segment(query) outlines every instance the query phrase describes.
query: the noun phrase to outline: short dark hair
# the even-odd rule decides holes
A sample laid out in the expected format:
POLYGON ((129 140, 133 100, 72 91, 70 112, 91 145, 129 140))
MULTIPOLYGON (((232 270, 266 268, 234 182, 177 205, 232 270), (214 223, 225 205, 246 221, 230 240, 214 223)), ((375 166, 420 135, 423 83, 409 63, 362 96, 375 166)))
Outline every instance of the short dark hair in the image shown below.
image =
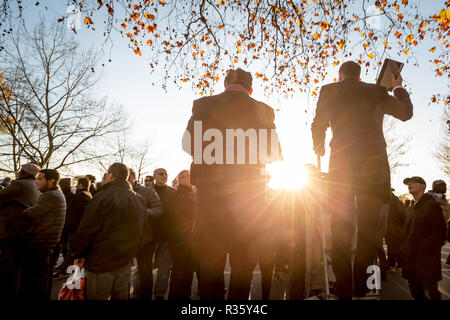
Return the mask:
POLYGON ((82 185, 87 189, 89 189, 90 185, 91 184, 89 179, 85 178, 79 178, 77 181, 77 185, 82 185))
POLYGON ((62 189, 71 189, 71 178, 63 178, 61 179, 60 180, 59 184, 61 188, 62 189))
POLYGON ((59 183, 60 179, 60 175, 58 171, 55 169, 42 169, 38 172, 41 173, 45 174, 44 175, 45 180, 49 181, 50 180, 55 180, 55 185, 59 183))
POLYGON ((251 73, 243 70, 244 69, 239 68, 235 70, 232 70, 234 69, 229 70, 227 75, 224 80, 224 85, 225 83, 230 84, 239 84, 243 86, 250 91, 252 88, 252 77, 251 73))
POLYGON ((134 177, 136 178, 136 174, 134 170, 135 169, 129 168, 129 177, 133 176, 134 177))
POLYGON ((341 73, 344 78, 354 78, 358 79, 360 76, 361 68, 359 64, 353 61, 346 61, 340 66, 339 73, 341 73))
POLYGON ((145 179, 149 178, 151 182, 152 181, 154 180, 153 176, 149 175, 148 174, 145 178, 145 179))
POLYGON ((90 181, 93 180, 91 181, 96 181, 96 177, 93 175, 88 174, 87 176, 86 174, 86 178, 90 180, 90 181))
POLYGON ((111 165, 108 170, 108 173, 112 174, 115 179, 118 180, 127 180, 129 176, 129 168, 124 164, 116 162, 111 165))

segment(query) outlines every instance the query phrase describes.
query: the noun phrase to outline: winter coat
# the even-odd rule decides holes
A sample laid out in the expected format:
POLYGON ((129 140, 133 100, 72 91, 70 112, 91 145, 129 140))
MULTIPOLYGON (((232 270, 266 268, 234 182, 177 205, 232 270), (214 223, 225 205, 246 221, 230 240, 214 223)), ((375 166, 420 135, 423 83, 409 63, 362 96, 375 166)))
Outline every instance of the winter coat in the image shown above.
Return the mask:
POLYGON ((170 196, 176 189, 173 188, 167 185, 161 187, 156 185, 150 187, 156 191, 160 199, 162 206, 162 212, 161 216, 157 217, 154 222, 154 240, 157 242, 168 242, 171 226, 166 212, 168 212, 170 204, 170 196))
POLYGON ((56 187, 43 192, 34 206, 28 209, 23 212, 23 218, 31 223, 33 227, 30 236, 30 248, 48 249, 53 250, 60 240, 61 233, 65 222, 66 206, 65 197, 57 185, 56 187))
POLYGON ((101 273, 110 272, 126 265, 136 256, 136 252, 141 241, 145 211, 141 198, 133 191, 130 184, 125 181, 114 181, 107 184, 102 190, 96 194, 87 206, 76 234, 71 247, 73 258, 86 258, 84 265, 87 270, 96 273, 101 273))
POLYGON ((326 85, 321 88, 315 117, 311 127, 314 150, 320 150, 324 145, 327 128, 331 127, 333 136, 330 142, 329 179, 338 186, 346 185, 366 192, 388 203, 390 199, 390 172, 386 148, 386 144, 383 134, 383 118, 385 113, 403 121, 411 119, 413 112, 413 107, 408 92, 402 88, 394 90, 395 98, 389 95, 386 89, 380 85, 366 83, 352 79, 346 79, 339 82, 326 85))
POLYGON ((21 217, 22 212, 26 209, 33 206, 37 201, 40 195, 40 193, 35 183, 35 179, 31 178, 24 179, 20 179, 15 180, 7 187, 1 190, 0 191, 0 238, 21 238, 27 235, 29 232, 30 225, 25 221, 21 217))
POLYGON ((81 221, 86 207, 92 198, 90 192, 85 189, 77 190, 77 191, 72 199, 68 204, 66 218, 64 228, 64 233, 76 233, 81 221))
POLYGON ((169 243, 172 248, 177 246, 185 242, 189 242, 192 238, 195 217, 196 201, 196 196, 191 187, 180 185, 170 196, 168 215, 168 219, 170 224, 170 228, 169 243))
POLYGON ((426 283, 441 281, 441 248, 444 243, 446 232, 446 224, 443 217, 441 208, 431 195, 424 194, 413 207, 413 213, 406 222, 405 235, 401 250, 403 257, 403 277, 426 283))
POLYGON ((144 225, 142 239, 142 245, 146 244, 154 240, 154 219, 159 217, 162 215, 163 211, 162 205, 158 195, 154 188, 144 187, 137 184, 132 188, 141 198, 144 203, 145 208, 146 208, 145 212, 144 225))

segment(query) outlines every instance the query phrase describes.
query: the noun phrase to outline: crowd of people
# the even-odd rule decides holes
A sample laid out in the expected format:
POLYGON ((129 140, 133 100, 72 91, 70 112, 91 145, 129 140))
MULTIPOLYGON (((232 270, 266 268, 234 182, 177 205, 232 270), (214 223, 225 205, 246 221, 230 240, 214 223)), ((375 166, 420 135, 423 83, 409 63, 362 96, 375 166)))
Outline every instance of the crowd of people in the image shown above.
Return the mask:
MULTIPOLYGON (((309 165, 310 185, 299 191, 267 191, 267 177, 259 170, 266 164, 283 158, 275 154, 254 164, 228 164, 218 163, 198 163, 192 150, 193 162, 189 170, 180 171, 169 187, 167 169, 158 168, 140 184, 134 170, 121 163, 112 164, 99 183, 92 174, 78 178, 74 189, 70 178, 62 178, 56 169, 43 169, 32 163, 23 165, 15 180, 3 179, 0 192, 0 298, 49 299, 54 278, 64 276, 68 267, 74 265, 84 269, 86 278, 86 298, 90 300, 164 299, 189 300, 194 274, 198 278, 200 299, 224 300, 225 294, 232 300, 248 300, 254 268, 258 263, 262 274, 262 298, 268 300, 273 273, 287 264, 290 275, 289 298, 305 299, 306 244, 305 217, 324 189, 315 185, 314 180, 324 183, 316 167, 309 165), (228 254, 231 268, 230 285, 225 289, 224 270, 228 254), (62 254, 63 261, 59 268, 54 267, 62 254), (153 274, 155 266, 157 270, 155 282, 153 274)), ((416 176, 403 180, 414 200, 403 203, 393 194, 382 129, 383 114, 388 114, 405 121, 412 117, 412 106, 407 91, 401 87, 401 77, 393 78, 393 98, 382 87, 359 82, 360 66, 352 61, 341 65, 339 82, 322 88, 312 129, 315 153, 319 156, 324 154, 325 131, 331 124, 333 135, 329 173, 326 180, 328 194, 314 210, 330 211, 331 218, 332 266, 336 275, 335 294, 339 300, 366 295, 366 267, 378 262, 385 280, 387 272, 400 270, 409 282, 412 296, 416 299, 441 299, 437 284, 441 279, 441 248, 448 238, 446 221, 450 218, 445 181, 435 180, 427 193, 425 180, 416 176), (352 219, 356 210, 358 231, 356 253, 352 267, 352 219), (383 246, 383 237, 387 246, 387 259, 383 246)), ((186 129, 195 144, 195 121, 202 121, 202 132, 216 128, 223 131, 233 128, 275 129, 273 108, 251 98, 252 78, 250 73, 239 69, 231 70, 225 79, 225 93, 196 100, 186 129)))

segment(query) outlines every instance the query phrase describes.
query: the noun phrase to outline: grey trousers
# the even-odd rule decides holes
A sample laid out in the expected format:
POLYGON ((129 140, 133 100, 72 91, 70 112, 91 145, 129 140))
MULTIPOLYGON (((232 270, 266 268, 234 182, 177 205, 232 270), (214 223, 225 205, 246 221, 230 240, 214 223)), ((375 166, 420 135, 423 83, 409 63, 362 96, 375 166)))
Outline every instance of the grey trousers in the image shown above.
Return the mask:
POLYGON ((95 273, 85 270, 85 273, 87 285, 87 300, 128 300, 130 288, 130 278, 131 266, 130 263, 111 272, 101 273, 95 273))
POLYGON ((155 283, 154 288, 154 293, 155 297, 160 296, 164 297, 168 289, 172 263, 172 260, 168 244, 167 242, 161 242, 163 243, 158 243, 156 253, 156 258, 158 269, 155 283))

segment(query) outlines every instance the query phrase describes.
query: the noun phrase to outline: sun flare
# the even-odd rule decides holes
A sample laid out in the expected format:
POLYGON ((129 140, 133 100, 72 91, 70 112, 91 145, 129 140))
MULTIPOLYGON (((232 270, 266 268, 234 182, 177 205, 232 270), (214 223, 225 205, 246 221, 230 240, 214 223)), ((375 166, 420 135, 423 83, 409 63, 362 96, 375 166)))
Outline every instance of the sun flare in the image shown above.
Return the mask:
POLYGON ((268 186, 271 189, 278 190, 282 189, 289 190, 293 190, 302 188, 307 182, 307 175, 303 164, 299 164, 298 162, 281 161, 266 165, 266 169, 270 175, 268 186))

